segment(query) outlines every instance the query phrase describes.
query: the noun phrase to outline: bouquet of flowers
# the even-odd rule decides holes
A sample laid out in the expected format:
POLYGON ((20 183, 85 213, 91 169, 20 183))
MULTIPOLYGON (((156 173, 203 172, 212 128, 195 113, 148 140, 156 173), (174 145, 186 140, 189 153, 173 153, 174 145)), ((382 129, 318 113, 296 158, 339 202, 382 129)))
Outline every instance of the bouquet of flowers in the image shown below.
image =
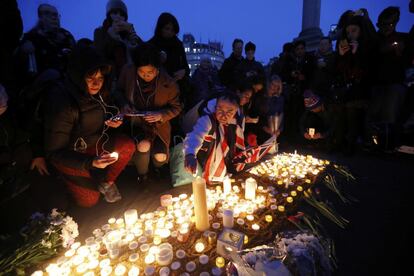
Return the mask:
POLYGON ((65 216, 65 214, 54 208, 48 216, 41 213, 34 213, 30 218, 28 223, 20 230, 21 241, 18 243, 19 247, 9 248, 0 252, 0 275, 16 274, 21 275, 25 275, 25 269, 36 265, 56 255, 60 249, 69 247, 74 242, 76 237, 79 235, 77 223, 69 216, 65 216))

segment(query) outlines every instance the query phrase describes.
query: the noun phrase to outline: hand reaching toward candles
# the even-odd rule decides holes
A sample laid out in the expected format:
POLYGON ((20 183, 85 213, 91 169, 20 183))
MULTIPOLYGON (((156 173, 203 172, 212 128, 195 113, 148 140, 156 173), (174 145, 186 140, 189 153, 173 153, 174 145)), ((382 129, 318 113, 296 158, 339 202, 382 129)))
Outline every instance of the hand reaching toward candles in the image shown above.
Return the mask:
POLYGON ((110 154, 102 154, 102 155, 97 157, 93 160, 92 165, 93 167, 102 169, 107 167, 107 166, 112 164, 116 162, 118 159, 119 158, 110 154))
POLYGON ((106 125, 112 128, 118 128, 121 124, 122 126, 123 121, 121 120, 116 121, 110 120, 106 120, 105 122, 105 126, 106 125))
POLYGON ((189 173, 194 174, 196 173, 197 167, 197 160, 194 154, 189 154, 185 156, 185 160, 184 164, 185 168, 189 173))

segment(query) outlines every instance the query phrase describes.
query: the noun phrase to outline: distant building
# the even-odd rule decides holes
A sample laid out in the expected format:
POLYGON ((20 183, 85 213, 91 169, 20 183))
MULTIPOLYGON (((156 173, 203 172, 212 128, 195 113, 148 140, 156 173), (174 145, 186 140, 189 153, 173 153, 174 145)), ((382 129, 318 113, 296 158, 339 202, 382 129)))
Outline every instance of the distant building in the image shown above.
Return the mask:
POLYGON ((191 71, 190 74, 192 75, 199 65, 202 59, 207 58, 211 60, 213 66, 214 66, 218 69, 220 69, 225 59, 223 50, 223 45, 219 42, 214 41, 210 41, 207 43, 200 43, 196 42, 194 36, 188 33, 183 35, 183 43, 186 54, 187 60, 191 71))

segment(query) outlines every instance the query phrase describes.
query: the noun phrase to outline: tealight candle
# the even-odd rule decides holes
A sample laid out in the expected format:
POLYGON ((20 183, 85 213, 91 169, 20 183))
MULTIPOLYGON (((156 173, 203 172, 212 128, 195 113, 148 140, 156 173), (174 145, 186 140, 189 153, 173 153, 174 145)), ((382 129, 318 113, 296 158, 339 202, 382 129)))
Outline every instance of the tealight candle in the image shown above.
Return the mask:
POLYGON ((137 222, 138 218, 138 214, 136 209, 130 209, 124 212, 125 223, 127 227, 131 227, 137 222))
POLYGON ((216 223, 218 222, 212 224, 213 229, 217 229, 216 230, 220 228, 220 223, 216 223))
POLYGON ((100 272, 101 274, 101 276, 109 276, 112 272, 112 268, 111 266, 107 266, 103 268, 102 268, 100 272))
POLYGON ((173 258, 173 249, 170 243, 164 243, 160 245, 159 248, 158 252, 156 254, 156 260, 159 265, 169 265, 171 262, 173 258))
POLYGON ((177 270, 181 267, 181 263, 176 261, 177 262, 173 262, 171 265, 171 269, 173 270, 177 270))
POLYGON ((303 187, 301 186, 297 186, 297 190, 300 192, 304 191, 303 190, 303 187))
POLYGON ((260 228, 261 227, 257 224, 253 224, 252 227, 253 230, 258 231, 260 228))
POLYGON ((297 192, 295 191, 291 191, 291 196, 296 197, 297 196, 297 192))
POLYGON ((170 275, 170 269, 167 267, 162 267, 159 271, 159 275, 162 276, 166 276, 170 275))
POLYGON ((155 267, 153 266, 147 266, 144 271, 144 273, 146 276, 150 276, 154 274, 155 272, 155 267))
POLYGON ((207 236, 208 242, 208 243, 212 245, 212 244, 216 244, 217 236, 218 235, 214 232, 209 232, 207 236))
POLYGON ((137 249, 139 244, 137 243, 139 242, 134 241, 130 243, 128 247, 129 247, 130 250, 136 250, 137 249))
POLYGON ((88 264, 88 269, 89 269, 93 270, 99 266, 99 261, 96 259, 91 260, 88 264))
POLYGON ((126 268, 124 265, 120 264, 119 263, 116 267, 114 273, 115 271, 115 275, 120 276, 118 275, 123 275, 125 274, 127 269, 126 268))
POLYGON ((142 236, 138 238, 138 242, 142 244, 147 242, 147 237, 146 236, 142 236))
POLYGON ((106 258, 106 259, 101 260, 99 264, 100 268, 104 268, 105 267, 110 266, 110 259, 106 258))
POLYGON ((278 207, 278 211, 280 212, 284 212, 285 211, 285 207, 283 205, 279 205, 278 207))
POLYGON ((77 251, 73 249, 69 249, 69 250, 65 252, 64 256, 69 258, 70 257, 74 256, 74 255, 76 252, 77 251))
POLYGON ((129 261, 129 262, 133 263, 137 261, 139 258, 139 254, 135 253, 134 253, 130 255, 128 259, 129 261))
POLYGON ((77 265, 76 272, 81 274, 85 273, 88 269, 88 265, 85 263, 81 263, 78 267, 77 265))
POLYGON ((204 251, 205 247, 205 246, 204 242, 200 239, 196 242, 195 247, 196 252, 200 253, 204 251))
POLYGON ((254 220, 254 216, 252 215, 247 215, 246 218, 248 221, 253 221, 254 220))
POLYGON ((116 226, 119 228, 123 228, 125 226, 124 221, 124 219, 120 218, 116 220, 116 226))
POLYGON ((199 259, 200 264, 203 264, 204 265, 208 263, 209 262, 209 258, 208 256, 203 254, 203 255, 200 256, 199 259))
POLYGON ((220 268, 224 267, 225 265, 225 261, 223 257, 217 257, 215 262, 217 267, 220 268))
POLYGON ((170 206, 170 204, 171 206, 173 202, 172 199, 172 195, 170 194, 165 194, 160 197, 161 206, 166 207, 170 206))
POLYGON ((266 215, 265 217, 265 221, 269 223, 272 222, 273 219, 271 215, 266 215))
POLYGON ((196 265, 195 262, 191 261, 186 264, 186 269, 188 272, 192 272, 196 269, 196 265))
POLYGON ((244 219, 240 218, 238 218, 236 222, 238 223, 236 224, 243 225, 244 225, 245 222, 244 219))
POLYGON ((185 251, 181 249, 180 249, 176 251, 176 257, 179 259, 181 259, 185 257, 186 255, 185 251))
POLYGON ((286 199, 288 203, 292 203, 293 202, 293 198, 291 197, 287 197, 286 199))
POLYGON ((142 244, 140 247, 140 251, 143 252, 147 252, 149 249, 151 247, 147 244, 142 244))
POLYGON ((111 225, 110 224, 106 224, 101 227, 101 228, 105 233, 109 231, 111 229, 111 225))
POLYGON ((145 260, 144 259, 145 264, 151 264, 155 261, 155 257, 154 255, 149 253, 149 254, 146 255, 145 260))
POLYGON ((84 258, 84 257, 79 255, 75 255, 72 259, 72 261, 73 265, 77 266, 81 264, 82 262, 83 264, 84 258))
POLYGON ((177 240, 180 242, 186 242, 189 236, 189 230, 186 228, 182 229, 180 229, 177 236, 177 240))
POLYGON ((81 243, 80 242, 76 242, 72 244, 70 248, 74 250, 78 249, 80 247, 81 243))
POLYGON ((116 223, 116 218, 112 217, 113 218, 108 219, 108 224, 112 225, 116 223))
POLYGON ((213 267, 211 271, 213 276, 218 276, 222 275, 222 269, 217 267, 213 267))
POLYGON ((132 266, 129 271, 128 274, 128 276, 138 276, 140 272, 139 268, 136 266, 132 266))

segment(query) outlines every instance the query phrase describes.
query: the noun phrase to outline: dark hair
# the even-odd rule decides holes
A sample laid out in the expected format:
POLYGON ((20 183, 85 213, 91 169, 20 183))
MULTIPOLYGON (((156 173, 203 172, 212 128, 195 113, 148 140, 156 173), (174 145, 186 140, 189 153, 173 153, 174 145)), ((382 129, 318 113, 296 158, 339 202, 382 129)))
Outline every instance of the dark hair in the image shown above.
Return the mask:
POLYGON ((234 39, 232 44, 232 48, 234 48, 236 43, 242 43, 243 44, 244 43, 242 39, 237 38, 235 39, 234 39))
POLYGON ((238 93, 244 93, 245 91, 252 90, 252 91, 254 90, 253 87, 253 83, 251 81, 245 80, 243 81, 237 85, 237 89, 238 93))
POLYGON ((354 13, 352 10, 347 10, 341 15, 338 21, 337 28, 340 29, 344 28, 345 26, 345 25, 350 18, 352 18, 352 17, 354 13))
POLYGON ((291 52, 293 49, 293 43, 289 42, 284 44, 283 45, 283 52, 291 52))
POLYGON ((303 40, 296 40, 295 42, 294 40, 293 46, 295 50, 299 45, 303 45, 303 47, 306 47, 306 42, 303 40))
POLYGON ((93 47, 94 45, 93 46, 93 41, 91 39, 87 38, 82 38, 78 40, 76 44, 77 44, 78 47, 93 47))
POLYGON ((158 19, 157 22, 154 34, 155 36, 160 37, 162 33, 162 28, 163 30, 164 26, 170 23, 173 25, 173 28, 176 35, 179 33, 180 29, 179 24, 175 16, 170 13, 165 12, 161 14, 158 19))
POLYGON ((391 6, 390 6, 386 8, 379 14, 377 22, 380 23, 388 19, 395 19, 395 22, 398 22, 400 17, 400 11, 399 7, 391 6))
POLYGON ((256 46, 253 42, 249 41, 245 46, 245 52, 252 50, 254 51, 256 50, 256 46))
POLYGON ((37 9, 37 13, 39 18, 41 16, 41 12, 40 9, 44 7, 51 7, 57 10, 58 9, 54 6, 50 4, 45 3, 41 4, 40 4, 37 9))
POLYGON ((155 67, 155 68, 159 68, 160 66, 160 54, 155 47, 151 44, 147 43, 144 43, 132 50, 132 60, 134 64, 137 68, 144 66, 151 65, 155 67))
POLYGON ((223 100, 236 104, 238 107, 240 102, 240 97, 235 93, 233 91, 227 90, 217 96, 217 101, 222 100, 223 100))
POLYGON ((261 75, 253 75, 249 77, 245 80, 250 83, 251 83, 252 87, 254 85, 260 84, 265 85, 265 77, 261 75))
POLYGON ((331 38, 327 36, 323 36, 320 40, 320 41, 324 40, 328 40, 330 44, 331 42, 332 44, 332 42, 331 38))

